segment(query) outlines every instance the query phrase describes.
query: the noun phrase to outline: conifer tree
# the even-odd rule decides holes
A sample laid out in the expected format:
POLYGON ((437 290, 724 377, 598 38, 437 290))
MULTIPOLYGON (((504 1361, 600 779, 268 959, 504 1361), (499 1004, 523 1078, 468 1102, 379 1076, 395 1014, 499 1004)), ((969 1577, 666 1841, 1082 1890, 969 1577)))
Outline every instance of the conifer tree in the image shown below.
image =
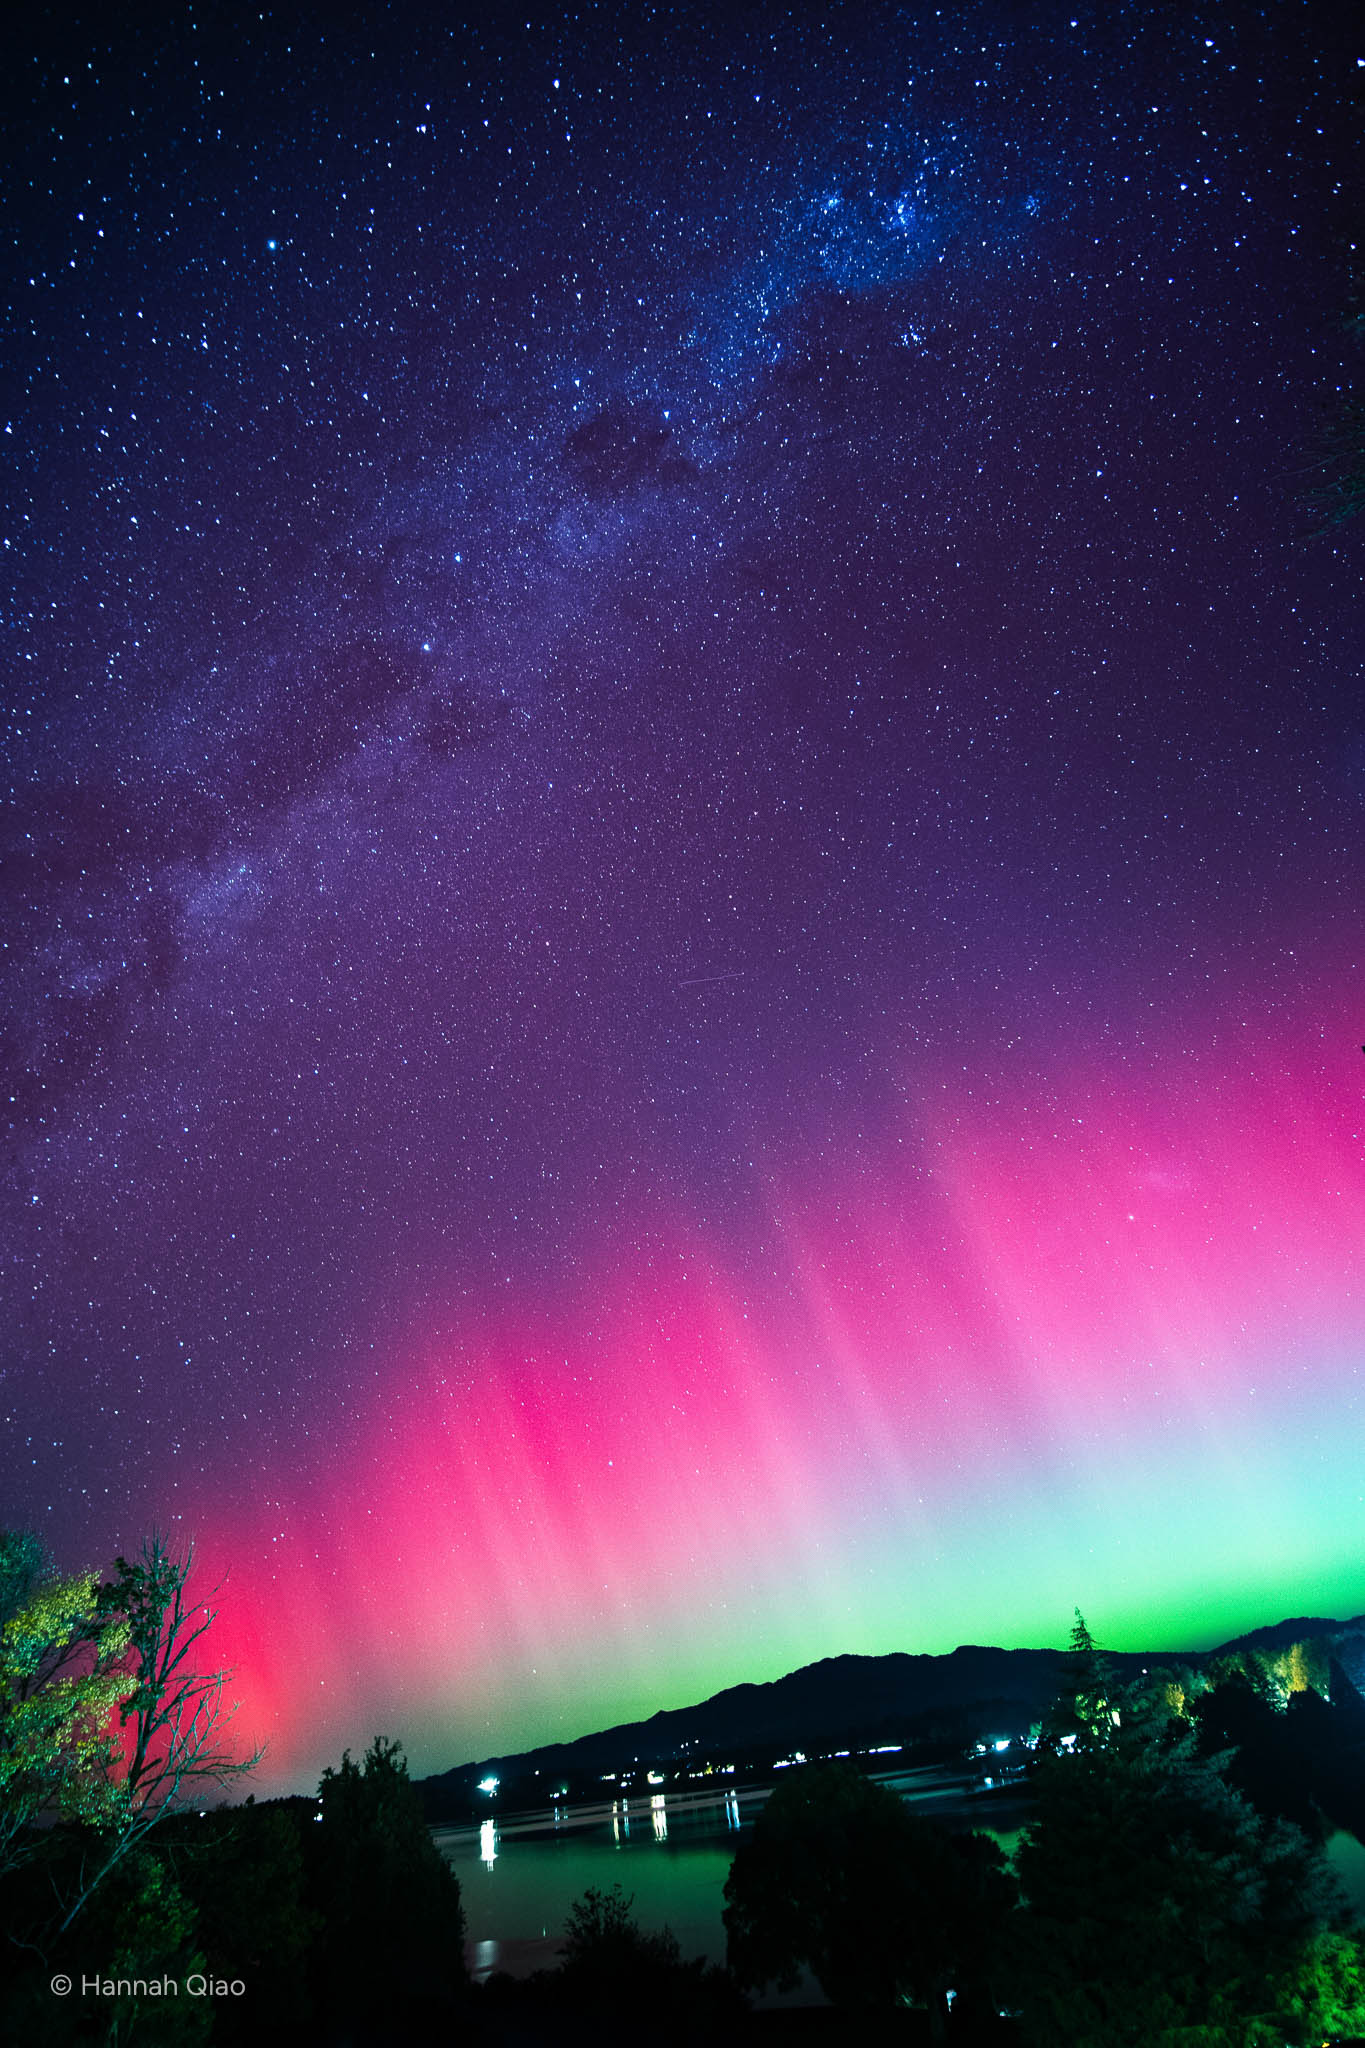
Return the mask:
POLYGON ((1030 2048, 1249 2048, 1317 2043, 1333 2034, 1365 2032, 1360 1943, 1320 1850, 1295 1825, 1259 1814, 1227 1781, 1225 1755, 1200 1755, 1195 1728, 1166 1714, 1159 1695, 1126 1695, 1117 1708, 1105 1687, 1102 1657, 1078 1617, 1063 1713, 1073 1699, 1078 1739, 1041 1761, 1036 1777, 1037 1812, 1015 1860, 1025 1902, 1015 1924, 1016 2002, 1030 2048))

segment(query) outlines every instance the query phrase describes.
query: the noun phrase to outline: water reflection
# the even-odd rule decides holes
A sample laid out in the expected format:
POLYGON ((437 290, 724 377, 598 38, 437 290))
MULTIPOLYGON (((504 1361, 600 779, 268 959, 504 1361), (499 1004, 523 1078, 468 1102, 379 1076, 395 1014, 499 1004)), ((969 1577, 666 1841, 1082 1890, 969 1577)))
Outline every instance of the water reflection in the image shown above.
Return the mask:
MULTIPOLYGON (((537 1809, 491 1815, 463 1829, 438 1830, 437 1840, 462 1882, 471 1967, 486 1974, 498 1968, 520 1975, 556 1965, 563 1927, 571 1907, 590 1887, 605 1891, 623 1877, 622 1853, 632 1858, 623 1875, 640 1925, 651 1932, 669 1925, 688 1954, 703 1954, 718 1962, 724 1955, 723 1889, 734 1854, 768 1795, 767 1785, 733 1786, 711 1780, 705 1784, 640 1789, 633 1797, 618 1787, 599 1801, 551 1795, 537 1809)), ((1025 1815, 994 1800, 987 1806, 964 1792, 962 1774, 944 1771, 899 1772, 886 1778, 905 1798, 962 1824, 988 1828, 1008 1854, 1025 1815)))
MULTIPOLYGON (((748 1827, 772 1789, 768 1785, 726 1786, 712 1781, 707 1787, 684 1785, 632 1794, 623 1789, 603 1800, 567 1801, 561 1792, 536 1809, 502 1813, 468 1829, 438 1829, 438 1838, 446 1854, 472 1855, 477 1848, 487 1864, 491 1850, 504 1862, 510 1847, 538 1838, 548 1840, 597 1835, 604 1848, 665 1842, 671 1849, 680 1838, 689 1842, 723 1839, 731 1843, 748 1827), (631 1820, 643 1818, 647 1810, 652 1826, 632 1830, 631 1820), (658 1821, 666 1813, 666 1828, 658 1821)), ((980 1803, 980 1782, 963 1773, 935 1768, 881 1775, 878 1780, 927 1812, 980 1824, 987 1817, 980 1803)), ((1006 1811, 997 1792, 991 1805, 989 1826, 998 1831, 1006 1811)))

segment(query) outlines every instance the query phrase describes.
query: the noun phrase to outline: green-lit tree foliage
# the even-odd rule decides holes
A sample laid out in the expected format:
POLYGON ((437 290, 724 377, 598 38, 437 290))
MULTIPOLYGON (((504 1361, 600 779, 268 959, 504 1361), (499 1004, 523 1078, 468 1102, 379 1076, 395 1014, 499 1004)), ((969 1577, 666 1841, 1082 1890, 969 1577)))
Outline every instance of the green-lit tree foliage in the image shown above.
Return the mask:
POLYGON ((1309 1834, 1322 1839, 1333 1825, 1349 1828, 1365 1839, 1365 1744, 1360 1697, 1338 1664, 1329 1697, 1325 1685, 1294 1688, 1284 1699, 1277 1684, 1254 1684, 1237 1668, 1193 1702, 1192 1715, 1201 1750, 1208 1755, 1230 1752, 1226 1771, 1231 1782, 1263 1813, 1292 1820, 1309 1834))
POLYGON ((1275 1646, 1251 1645, 1229 1651, 1211 1659, 1204 1669, 1209 1687, 1239 1681, 1274 1706, 1284 1707, 1296 1693, 1312 1690, 1327 1698, 1330 1692, 1330 1649, 1321 1639, 1313 1639, 1275 1646))
POLYGON ((164 1817, 225 1787, 256 1767, 261 1752, 238 1758, 228 1742, 227 1729, 234 1710, 223 1701, 228 1672, 204 1668, 203 1647, 217 1610, 188 1591, 195 1558, 192 1545, 177 1553, 158 1532, 151 1533, 134 1562, 118 1557, 112 1579, 99 1589, 88 1633, 103 1656, 106 1644, 119 1642, 118 1666, 124 1683, 117 1709, 119 1740, 111 1746, 104 1774, 112 1792, 107 1825, 89 1842, 66 1896, 60 1931, 67 1931, 97 1889, 124 1858, 139 1848, 164 1817))
POLYGON ((62 1579, 48 1569, 36 1539, 22 1532, 0 1533, 0 1876, 36 1855, 44 1840, 35 1823, 61 1818, 103 1826, 118 1826, 126 1808, 126 1793, 114 1769, 111 1721, 136 1684, 125 1665, 130 1633, 124 1617, 101 1611, 95 1573, 62 1579))
POLYGON ((196 1936, 196 1914, 166 1857, 143 1849, 124 1859, 101 1887, 69 1934, 55 1943, 46 1955, 36 1955, 17 1944, 0 1947, 0 2041, 54 2048, 93 2042, 116 2048, 130 2042, 140 2048, 195 2048, 217 2033, 211 2001, 186 1995, 184 1979, 206 1967, 196 1936), (79 1985, 83 1979, 100 1979, 100 1990, 62 1998, 53 1995, 50 1977, 58 1968, 79 1985), (180 1988, 166 1992, 141 1988, 168 1980, 180 1988))
MULTIPOLYGON (((1292 1715, 1265 1691, 1256 1689, 1239 1671, 1215 1685, 1194 1703, 1193 1718, 1201 1754, 1224 1758, 1227 1780, 1262 1814, 1292 1821, 1307 1834, 1320 1839, 1324 1832, 1323 1817, 1315 1801, 1314 1745, 1303 1740, 1303 1714, 1292 1715)), ((1312 1700, 1326 1708, 1314 1692, 1312 1700)))
POLYGON ((75 1948, 62 1958, 77 1978, 88 1974, 136 1985, 140 1981, 172 1979, 182 1985, 179 1994, 163 1997, 139 1995, 135 1989, 100 1999, 97 2009, 109 2043, 131 2042, 146 2048, 195 2048, 215 2033, 213 2006, 207 1998, 190 1998, 182 1988, 191 1973, 204 1971, 207 1962, 197 1939, 197 1914, 165 1857, 141 1848, 130 1853, 103 1888, 79 1927, 75 1948))
POLYGON ((1018 1976, 1014 1995, 1031 2048, 1277 2048, 1365 2030, 1365 2006, 1357 1998, 1360 1952, 1320 1850, 1296 1826, 1258 1813, 1227 1781, 1224 1756, 1200 1755, 1194 1727, 1169 1717, 1154 1697, 1119 1699, 1116 1718, 1096 1719, 1086 1738, 1041 1761, 1036 1777, 1037 1815, 1015 1859, 1025 1902, 1015 1924, 1018 1976))

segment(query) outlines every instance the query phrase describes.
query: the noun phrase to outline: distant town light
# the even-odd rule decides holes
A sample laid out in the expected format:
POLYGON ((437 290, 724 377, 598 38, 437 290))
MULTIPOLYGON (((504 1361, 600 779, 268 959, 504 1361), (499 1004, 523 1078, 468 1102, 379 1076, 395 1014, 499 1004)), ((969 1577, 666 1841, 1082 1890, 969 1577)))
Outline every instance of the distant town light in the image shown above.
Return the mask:
POLYGON ((1006 1751, 1011 1745, 1009 1738, 995 1740, 993 1746, 997 1753, 1006 1751))
POLYGON ((490 1775, 479 1781, 477 1788, 480 1792, 491 1795, 497 1791, 500 1782, 498 1777, 490 1775))

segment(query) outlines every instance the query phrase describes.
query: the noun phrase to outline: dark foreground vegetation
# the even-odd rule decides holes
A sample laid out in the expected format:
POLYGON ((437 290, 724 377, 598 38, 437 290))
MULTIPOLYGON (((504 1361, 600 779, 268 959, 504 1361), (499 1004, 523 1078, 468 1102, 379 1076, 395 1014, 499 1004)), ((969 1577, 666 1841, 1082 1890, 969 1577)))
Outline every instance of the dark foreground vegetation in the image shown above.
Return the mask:
POLYGON ((726 1966, 684 1957, 671 1933, 641 1929, 624 1894, 589 1891, 570 1912, 557 1967, 521 1981, 469 1982, 458 1884, 434 1845, 400 1747, 383 1740, 324 1774, 317 1798, 219 1804, 241 1767, 226 1745, 219 1673, 201 1676, 196 1655, 213 1613, 186 1593, 190 1564, 155 1537, 108 1581, 55 1579, 28 1538, 0 1538, 0 2039, 36 2043, 315 2043, 331 2048, 463 2043, 520 2048, 643 2039, 664 2044, 1010 2042, 1032 2048, 1303 2048, 1365 2036, 1365 1937, 1352 1923, 1322 1853, 1329 1823, 1360 1828, 1365 1810, 1365 1707, 1343 1676, 1318 1670, 1303 1644, 1196 1674, 1178 1668, 1119 1676, 1078 1621, 1059 1696, 1032 1749, 1032 1818, 1012 1866, 992 1838, 927 1821, 848 1761, 795 1767, 783 1776, 735 1857, 725 1890, 726 1966), (753 2011, 753 1993, 817 1985, 826 2006, 753 2011))

